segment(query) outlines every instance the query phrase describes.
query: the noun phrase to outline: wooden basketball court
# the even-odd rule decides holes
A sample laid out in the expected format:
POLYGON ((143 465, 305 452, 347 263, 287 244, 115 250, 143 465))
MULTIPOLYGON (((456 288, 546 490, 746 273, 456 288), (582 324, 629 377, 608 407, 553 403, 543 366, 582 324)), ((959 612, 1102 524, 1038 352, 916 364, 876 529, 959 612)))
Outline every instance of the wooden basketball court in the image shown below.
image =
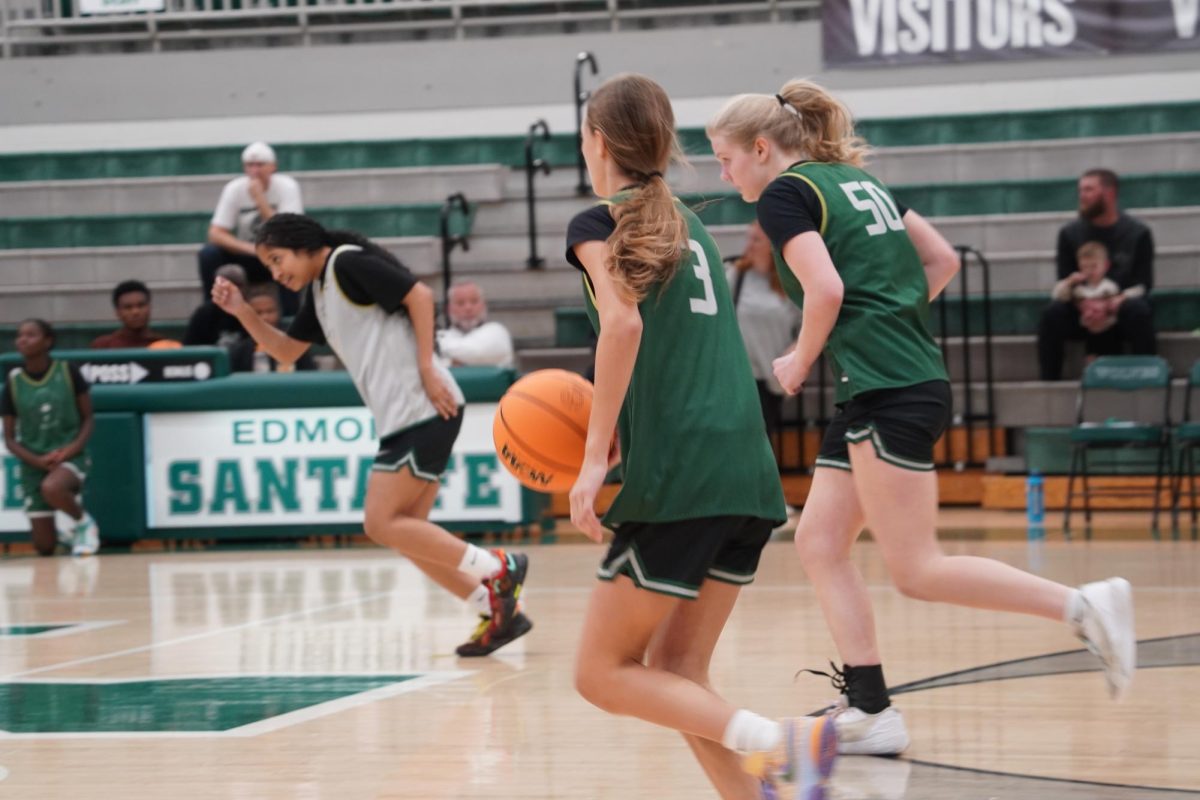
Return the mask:
MULTIPOLYGON (((452 650, 473 628, 473 617, 401 559, 373 547, 141 552, 83 560, 16 557, 1 561, 0 646, 0 797, 36 799, 365 800, 369 798, 670 799, 715 797, 678 736, 637 721, 609 717, 575 696, 571 679, 574 646, 601 548, 566 537, 555 545, 532 544, 527 609, 536 626, 532 634, 491 659, 458 660, 452 650)), ((1095 663, 1061 627, 1042 620, 923 604, 902 598, 890 587, 872 543, 863 542, 858 556, 874 595, 887 675, 914 736, 905 759, 842 758, 831 796, 848 799, 1200 798, 1200 547, 1194 541, 1150 541, 1145 514, 1107 517, 1094 541, 1025 541, 1018 515, 958 511, 942 515, 946 549, 988 555, 1072 584, 1120 573, 1134 583, 1142 669, 1125 704, 1110 703, 1095 663)), ((823 669, 836 654, 788 537, 783 534, 766 552, 757 582, 746 590, 716 655, 713 678, 729 698, 765 714, 794 715, 816 710, 834 697, 825 679, 795 674, 803 667, 823 669)))

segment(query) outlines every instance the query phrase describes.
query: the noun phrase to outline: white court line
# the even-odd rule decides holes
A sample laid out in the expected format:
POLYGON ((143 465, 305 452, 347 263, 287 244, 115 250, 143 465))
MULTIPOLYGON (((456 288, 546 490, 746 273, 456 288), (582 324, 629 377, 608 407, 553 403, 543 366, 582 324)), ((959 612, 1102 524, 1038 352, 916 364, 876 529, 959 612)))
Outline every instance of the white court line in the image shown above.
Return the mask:
MULTIPOLYGON (((245 738, 257 736, 406 693, 423 690, 473 674, 468 671, 438 671, 420 673, 418 677, 402 680, 376 688, 359 692, 224 731, 124 731, 15 733, 0 730, 0 741, 61 739, 134 739, 245 738)), ((275 677, 402 677, 405 673, 252 673, 85 679, 50 679, 42 681, 18 681, 18 683, 90 684, 111 684, 181 680, 275 677)))
POLYGON ((157 648, 175 645, 245 629, 298 616, 308 615, 385 597, 392 594, 394 590, 361 596, 350 600, 296 611, 226 627, 198 633, 112 652, 11 673, 0 677, 0 681, 7 681, 20 677, 69 668, 148 651, 157 648))

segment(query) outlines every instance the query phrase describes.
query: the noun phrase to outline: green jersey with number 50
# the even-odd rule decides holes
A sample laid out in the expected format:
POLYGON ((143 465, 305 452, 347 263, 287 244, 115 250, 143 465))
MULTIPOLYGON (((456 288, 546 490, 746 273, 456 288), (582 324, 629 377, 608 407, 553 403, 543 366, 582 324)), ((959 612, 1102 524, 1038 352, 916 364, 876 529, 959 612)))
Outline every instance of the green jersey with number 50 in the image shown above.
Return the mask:
MULTIPOLYGON (((890 192, 868 172, 846 164, 804 162, 788 168, 775 181, 803 181, 816 192, 821 208, 819 232, 844 285, 842 308, 826 346, 836 380, 836 403, 868 391, 909 386, 932 380, 948 380, 941 352, 928 329, 929 289, 925 271, 890 192)), ((785 291, 796 304, 803 307, 803 291, 799 282, 776 249, 776 265, 785 291)))
MULTIPOLYGON (((659 522, 727 515, 743 515, 783 521, 787 515, 776 463, 767 436, 750 364, 742 340, 718 248, 698 218, 682 204, 678 205, 688 225, 689 248, 671 280, 653 287, 639 306, 643 330, 631 381, 619 417, 623 485, 604 519, 609 526, 628 521, 659 522)), ((598 334, 600 322, 591 285, 585 272, 584 287, 588 316, 598 334)))

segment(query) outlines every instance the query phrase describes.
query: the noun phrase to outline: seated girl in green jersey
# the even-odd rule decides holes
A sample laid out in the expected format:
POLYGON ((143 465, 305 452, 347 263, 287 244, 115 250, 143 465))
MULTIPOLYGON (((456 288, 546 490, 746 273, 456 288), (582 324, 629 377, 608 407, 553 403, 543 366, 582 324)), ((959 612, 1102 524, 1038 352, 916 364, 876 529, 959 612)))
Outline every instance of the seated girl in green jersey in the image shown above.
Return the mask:
POLYGON ((381 436, 366 491, 364 531, 372 540, 405 555, 435 583, 466 602, 481 618, 472 635, 455 652, 464 657, 485 656, 528 632, 533 625, 520 609, 519 600, 528 564, 526 555, 477 547, 458 538, 429 520, 463 419, 464 396, 448 369, 434 357, 434 293, 388 251, 354 232, 327 230, 312 218, 296 214, 277 214, 260 227, 256 240, 257 255, 279 285, 302 294, 301 306, 286 333, 263 320, 234 283, 218 276, 211 292, 214 303, 239 321, 261 350, 280 363, 296 363, 314 343, 327 343, 346 367, 381 436))
POLYGON ((40 555, 53 555, 59 541, 70 547, 74 555, 92 555, 100 548, 97 524, 81 505, 79 496, 89 468, 85 447, 93 431, 93 416, 88 384, 75 365, 51 358, 50 352, 54 344, 54 333, 50 324, 40 319, 30 319, 19 323, 15 347, 23 358, 23 365, 8 374, 0 401, 0 412, 3 416, 5 445, 9 453, 20 460, 20 478, 26 512, 30 520, 34 546, 40 555), (55 520, 56 511, 64 512, 75 522, 69 531, 57 532, 55 520))
POLYGON ((597 332, 595 386, 583 466, 570 495, 571 520, 597 543, 604 535, 593 505, 610 466, 610 442, 619 433, 622 485, 603 522, 615 532, 590 600, 575 669, 575 683, 583 698, 610 713, 633 716, 681 732, 722 798, 777 796, 775 784, 794 783, 805 798, 821 791, 836 752, 835 727, 822 719, 773 720, 731 705, 712 690, 708 674, 709 659, 742 587, 752 581, 770 532, 787 517, 781 486, 717 246, 696 216, 674 199, 662 174, 678 151, 670 102, 662 88, 643 76, 625 75, 610 79, 591 96, 582 133, 582 150, 599 204, 573 218, 568 230, 567 259, 580 271, 588 316, 597 332))
POLYGON ((1130 587, 1122 578, 1092 583, 1075 590, 990 559, 944 555, 937 542, 938 485, 933 460, 933 445, 946 429, 951 418, 951 389, 941 354, 927 327, 928 305, 957 273, 958 254, 924 218, 897 203, 885 185, 863 169, 866 146, 855 134, 850 114, 839 101, 814 83, 794 79, 774 95, 743 95, 732 99, 707 127, 722 173, 747 202, 757 202, 757 218, 771 240, 783 288, 804 313, 795 349, 775 361, 775 373, 786 392, 799 392, 823 349, 834 371, 837 411, 824 436, 810 491, 796 534, 797 550, 817 592, 843 662, 844 698, 835 717, 843 753, 892 754, 905 749, 909 737, 902 718, 890 703, 881 667, 870 600, 851 550, 864 525, 869 526, 895 584, 904 595, 919 599, 1037 615, 1065 622, 1101 657, 1112 694, 1119 695, 1130 683, 1136 660, 1130 587))

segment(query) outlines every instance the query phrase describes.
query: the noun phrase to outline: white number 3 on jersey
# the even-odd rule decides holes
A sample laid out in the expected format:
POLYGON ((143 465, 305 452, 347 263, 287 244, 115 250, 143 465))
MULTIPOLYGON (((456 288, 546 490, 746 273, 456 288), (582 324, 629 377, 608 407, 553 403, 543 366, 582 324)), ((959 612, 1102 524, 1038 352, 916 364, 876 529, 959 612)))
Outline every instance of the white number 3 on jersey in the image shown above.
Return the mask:
POLYGON ((706 255, 700 243, 695 240, 689 240, 689 247, 696 256, 698 262, 692 266, 695 277, 703 283, 704 293, 703 298, 690 298, 690 308, 692 313, 713 316, 717 314, 717 305, 709 266, 706 255))

